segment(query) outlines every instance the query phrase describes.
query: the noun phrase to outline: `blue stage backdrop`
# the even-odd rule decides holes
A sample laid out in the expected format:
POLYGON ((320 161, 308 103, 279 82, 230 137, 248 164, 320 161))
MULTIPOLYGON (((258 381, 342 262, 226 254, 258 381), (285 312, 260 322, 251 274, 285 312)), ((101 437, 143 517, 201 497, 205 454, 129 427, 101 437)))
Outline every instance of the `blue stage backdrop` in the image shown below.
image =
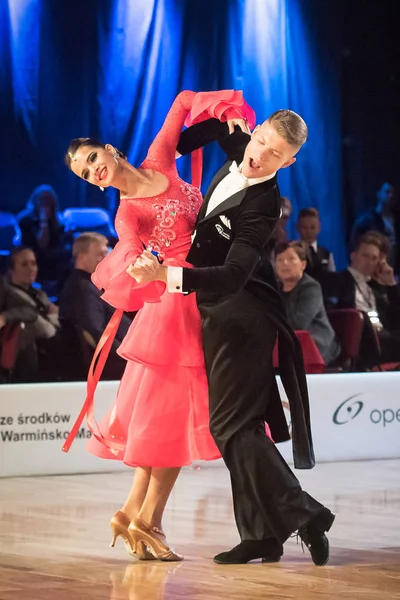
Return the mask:
MULTIPOLYGON (((324 228, 321 241, 334 251, 338 264, 343 264, 340 137, 340 33, 337 19, 331 9, 338 3, 318 0, 126 0, 70 0, 65 3, 52 0, 0 0, 0 31, 1 189, 0 208, 16 212, 22 208, 33 188, 42 183, 50 183, 58 192, 62 209, 68 206, 100 205, 115 210, 116 195, 109 191, 104 194, 73 177, 63 165, 63 155, 71 137, 93 135, 114 144, 127 154, 134 165, 139 165, 176 94, 182 89, 209 90, 232 88, 243 89, 246 98, 256 111, 259 123, 277 108, 290 108, 300 113, 308 123, 310 134, 296 164, 280 176, 281 193, 290 198, 294 207, 294 221, 300 207, 315 206, 320 210, 324 228)), ((209 148, 205 155, 204 189, 224 158, 218 148, 209 148)), ((182 159, 181 172, 186 179, 190 177, 188 159, 182 159)), ((293 224, 290 234, 296 236, 293 224)))

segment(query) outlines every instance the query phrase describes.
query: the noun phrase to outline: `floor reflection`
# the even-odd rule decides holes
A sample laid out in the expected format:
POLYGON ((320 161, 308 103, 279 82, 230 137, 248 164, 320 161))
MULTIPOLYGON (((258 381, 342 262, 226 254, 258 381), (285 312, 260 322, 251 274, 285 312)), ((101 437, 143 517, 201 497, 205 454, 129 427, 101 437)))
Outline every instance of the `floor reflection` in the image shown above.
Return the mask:
POLYGON ((172 581, 171 580, 183 563, 143 562, 138 561, 128 565, 125 570, 111 571, 110 578, 112 585, 110 600, 167 600, 169 595, 167 583, 172 581))

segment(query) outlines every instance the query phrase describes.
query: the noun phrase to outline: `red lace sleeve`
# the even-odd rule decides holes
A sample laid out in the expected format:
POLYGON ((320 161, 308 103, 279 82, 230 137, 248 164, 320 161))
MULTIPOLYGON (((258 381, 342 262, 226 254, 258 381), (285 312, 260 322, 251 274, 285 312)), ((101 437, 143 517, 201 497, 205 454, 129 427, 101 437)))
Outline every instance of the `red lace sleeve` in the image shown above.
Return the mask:
POLYGON ((142 307, 145 302, 160 302, 160 296, 164 293, 166 287, 164 283, 156 281, 146 285, 139 285, 126 271, 130 264, 135 262, 144 249, 143 245, 138 247, 128 242, 120 241, 115 247, 101 262, 92 276, 93 283, 100 289, 104 290, 102 297, 107 303, 116 308, 129 312, 137 311, 142 307))
POLYGON ((193 100, 197 93, 190 91, 182 91, 175 99, 170 109, 162 127, 150 147, 148 152, 147 159, 152 159, 162 164, 169 165, 175 162, 176 148, 178 144, 180 135, 186 118, 191 109, 193 100))
POLYGON ((111 252, 100 262, 92 276, 93 283, 100 289, 104 290, 102 298, 115 308, 130 312, 139 310, 145 302, 158 302, 166 287, 164 283, 156 281, 146 285, 139 285, 131 276, 126 273, 126 269, 142 254, 144 247, 138 233, 138 224, 131 219, 125 218, 122 207, 120 208, 118 228, 119 241, 111 252))

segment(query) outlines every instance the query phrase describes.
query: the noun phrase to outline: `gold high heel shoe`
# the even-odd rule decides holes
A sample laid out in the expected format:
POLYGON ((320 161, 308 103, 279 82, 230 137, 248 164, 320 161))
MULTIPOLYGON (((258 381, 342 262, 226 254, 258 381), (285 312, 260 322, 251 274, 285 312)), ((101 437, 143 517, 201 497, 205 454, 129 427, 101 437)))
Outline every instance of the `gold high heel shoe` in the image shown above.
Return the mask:
POLYGON ((111 543, 111 547, 115 546, 116 539, 121 536, 124 542, 126 550, 130 555, 141 560, 154 560, 152 553, 148 552, 145 545, 141 542, 137 543, 132 538, 129 531, 129 527, 130 521, 126 514, 119 510, 111 519, 110 524, 113 534, 113 538, 111 543))
POLYGON ((132 520, 128 528, 128 532, 136 545, 143 544, 152 555, 155 558, 162 561, 182 561, 183 557, 175 552, 173 548, 169 547, 164 533, 155 527, 148 526, 145 522, 138 518, 132 520))

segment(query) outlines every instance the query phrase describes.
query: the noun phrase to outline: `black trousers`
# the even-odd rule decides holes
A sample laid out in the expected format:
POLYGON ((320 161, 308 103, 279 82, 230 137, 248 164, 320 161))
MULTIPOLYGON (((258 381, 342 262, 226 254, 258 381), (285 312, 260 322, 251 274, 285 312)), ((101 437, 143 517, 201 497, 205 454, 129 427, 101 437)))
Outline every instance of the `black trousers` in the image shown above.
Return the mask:
POLYGON ((282 545, 295 530, 312 520, 324 519, 331 512, 301 489, 299 482, 273 443, 266 434, 264 416, 269 393, 273 389, 274 377, 272 355, 277 333, 275 327, 261 309, 257 299, 252 305, 246 304, 245 312, 238 305, 221 305, 221 310, 201 310, 203 318, 203 339, 210 398, 210 430, 230 472, 236 523, 242 540, 260 540, 273 538, 282 545))

